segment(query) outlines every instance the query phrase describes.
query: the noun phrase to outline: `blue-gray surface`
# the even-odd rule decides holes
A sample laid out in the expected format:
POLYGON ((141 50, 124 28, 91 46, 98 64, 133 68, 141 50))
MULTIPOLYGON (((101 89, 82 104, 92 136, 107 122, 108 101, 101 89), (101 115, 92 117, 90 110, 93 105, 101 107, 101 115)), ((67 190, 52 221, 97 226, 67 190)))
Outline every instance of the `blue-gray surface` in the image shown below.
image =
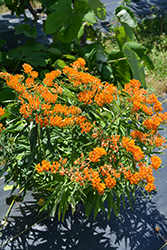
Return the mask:
MULTIPOLYGON (((70 212, 67 213, 64 223, 60 222, 56 218, 52 220, 45 219, 36 224, 34 224, 40 220, 34 212, 34 200, 30 192, 26 197, 25 202, 17 202, 14 206, 11 212, 8 220, 8 224, 2 231, 2 236, 0 240, 1 249, 6 250, 45 250, 49 249, 62 250, 86 250, 158 250, 166 243, 155 231, 156 226, 160 227, 160 232, 163 238, 167 240, 167 167, 159 169, 160 174, 154 172, 155 182, 158 192, 152 196, 151 200, 149 199, 146 200, 141 194, 137 193, 137 201, 134 205, 134 210, 132 211, 127 201, 125 210, 121 207, 120 213, 117 218, 112 211, 111 217, 108 221, 106 216, 100 212, 94 221, 92 216, 88 219, 86 218, 82 205, 76 214, 72 216, 70 212), (17 235, 24 230, 24 232, 18 236, 17 235)), ((9 192, 3 190, 3 183, 1 179, 0 188, 0 217, 4 217, 9 206, 5 203, 9 201, 9 192)), ((161 156, 163 166, 167 163, 167 148, 164 152, 161 156)), ((167 140, 167 130, 161 130, 160 132, 167 140)), ((167 111, 167 102, 163 104, 164 111, 167 111)), ((167 249, 167 245, 165 245, 163 250, 167 249)))

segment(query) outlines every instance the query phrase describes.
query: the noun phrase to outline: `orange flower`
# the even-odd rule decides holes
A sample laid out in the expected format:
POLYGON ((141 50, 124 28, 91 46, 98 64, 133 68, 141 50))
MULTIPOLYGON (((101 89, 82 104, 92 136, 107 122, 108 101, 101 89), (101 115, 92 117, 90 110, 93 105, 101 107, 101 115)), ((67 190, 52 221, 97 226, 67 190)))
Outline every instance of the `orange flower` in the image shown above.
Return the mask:
POLYGON ((89 155, 89 160, 93 162, 97 162, 100 160, 98 159, 105 155, 107 155, 107 153, 104 148, 100 147, 97 147, 93 149, 94 150, 90 152, 89 155))
POLYGON ((152 183, 147 183, 146 187, 145 185, 145 190, 149 192, 151 192, 151 191, 156 189, 156 186, 152 183))
POLYGON ((111 178, 111 175, 109 174, 108 173, 106 179, 105 177, 105 182, 106 186, 110 189, 114 187, 116 185, 116 181, 115 178, 111 178))
POLYGON ((153 155, 155 156, 152 156, 150 160, 151 160, 151 166, 156 170, 160 167, 162 162, 161 158, 158 158, 160 157, 153 155))
POLYGON ((136 161, 139 161, 144 158, 144 154, 140 147, 135 145, 135 143, 133 139, 130 139, 126 137, 123 137, 122 140, 122 145, 126 150, 127 152, 131 152, 133 156, 136 161))
POLYGON ((31 73, 32 69, 32 68, 29 64, 25 63, 22 65, 22 66, 24 70, 24 71, 26 74, 31 73))
POLYGON ((5 128, 1 122, 0 125, 0 131, 1 133, 4 128, 5 130, 5 128))
POLYGON ((75 62, 71 63, 71 66, 76 69, 81 69, 79 68, 84 69, 85 69, 85 65, 86 63, 84 59, 82 58, 78 58, 75 62))
POLYGON ((5 108, 4 110, 1 106, 0 109, 0 116, 3 116, 5 113, 5 108))

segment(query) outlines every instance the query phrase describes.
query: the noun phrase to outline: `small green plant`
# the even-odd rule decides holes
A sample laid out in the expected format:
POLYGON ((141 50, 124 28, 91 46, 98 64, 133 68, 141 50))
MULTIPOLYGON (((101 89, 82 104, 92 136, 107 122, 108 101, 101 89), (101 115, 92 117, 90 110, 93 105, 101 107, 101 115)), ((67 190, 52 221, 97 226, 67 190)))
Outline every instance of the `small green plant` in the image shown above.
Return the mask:
POLYGON ((135 33, 138 40, 142 45, 147 47, 148 49, 148 53, 154 64, 154 69, 153 69, 149 72, 148 70, 146 73, 146 78, 147 86, 152 86, 155 90, 156 95, 166 92, 167 90, 166 85, 167 87, 167 66, 166 62, 167 56, 167 40, 166 36, 167 32, 167 15, 164 14, 162 17, 155 15, 150 18, 151 17, 144 18, 138 25, 135 29, 135 33))
MULTIPOLYGON (((62 71, 58 70, 47 72, 42 80, 29 64, 23 64, 23 73, 14 75, 1 71, 0 76, 5 82, 4 91, 11 89, 16 97, 4 101, 5 107, 0 108, 1 123, 0 128, 0 156, 5 163, 1 169, 0 176, 5 175, 5 181, 6 185, 14 181, 12 192, 17 188, 23 191, 23 197, 28 189, 38 194, 39 212, 46 211, 51 217, 58 213, 58 218, 63 220, 67 211, 70 207, 73 215, 79 202, 83 202, 87 217, 94 210, 94 219, 100 210, 105 211, 103 203, 108 201, 108 218, 110 217, 111 207, 117 216, 122 202, 125 209, 125 197, 127 197, 132 208, 132 196, 135 200, 135 190, 150 192, 155 189, 153 173, 153 169, 157 170, 161 165, 161 160, 157 155, 156 149, 163 150, 166 141, 158 132, 159 126, 167 122, 167 112, 163 112, 162 106, 155 95, 142 88, 138 80, 132 80, 120 90, 112 84, 102 81, 88 72, 84 59, 79 58, 69 66, 65 66, 62 71)), ((0 99, 5 95, 1 92, 0 99)))

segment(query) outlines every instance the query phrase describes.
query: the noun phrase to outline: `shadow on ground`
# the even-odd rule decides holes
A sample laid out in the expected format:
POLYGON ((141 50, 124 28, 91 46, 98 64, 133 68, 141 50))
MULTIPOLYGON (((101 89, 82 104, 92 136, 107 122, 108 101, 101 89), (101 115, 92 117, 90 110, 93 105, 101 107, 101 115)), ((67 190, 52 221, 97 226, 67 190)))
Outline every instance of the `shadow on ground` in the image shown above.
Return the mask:
POLYGON ((35 204, 32 200, 21 203, 18 206, 10 217, 7 225, 2 232, 3 234, 1 238, 1 249, 6 250, 10 249, 13 250, 31 250, 56 249, 91 250, 126 250, 124 249, 133 250, 157 250, 165 244, 165 243, 155 231, 156 226, 160 227, 160 232, 162 236, 167 238, 167 218, 162 214, 159 211, 156 203, 151 200, 146 200, 140 193, 136 193, 137 199, 136 204, 133 204, 134 210, 132 211, 127 201, 125 211, 122 207, 118 217, 116 217, 112 211, 110 220, 108 220, 106 215, 100 212, 97 216, 96 220, 93 220, 93 215, 90 216, 89 220, 85 217, 83 206, 79 205, 79 211, 73 216, 68 212, 63 223, 58 221, 56 216, 53 220, 47 218, 43 219, 45 216, 39 218, 36 213, 33 213, 35 204), (24 232, 7 243, 6 242, 21 232, 24 232))

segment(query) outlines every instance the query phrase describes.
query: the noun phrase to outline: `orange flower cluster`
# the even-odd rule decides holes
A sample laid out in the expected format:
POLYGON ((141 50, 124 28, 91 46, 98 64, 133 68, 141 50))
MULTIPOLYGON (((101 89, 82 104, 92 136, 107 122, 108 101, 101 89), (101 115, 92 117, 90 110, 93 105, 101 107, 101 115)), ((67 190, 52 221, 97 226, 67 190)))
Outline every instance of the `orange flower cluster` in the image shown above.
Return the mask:
POLYGON ((113 84, 109 84, 107 82, 104 86, 104 89, 103 89, 96 94, 94 98, 95 102, 100 106, 102 106, 107 103, 109 104, 114 100, 114 96, 116 93, 116 88, 113 84))
POLYGON ((67 171, 64 167, 65 163, 66 165, 67 159, 64 159, 64 161, 61 157, 59 161, 53 161, 52 165, 49 161, 45 160, 41 161, 43 162, 37 164, 35 167, 37 172, 40 173, 45 171, 47 172, 51 172, 55 174, 59 171, 60 174, 63 175, 66 173, 67 173, 67 171))
POLYGON ((97 147, 93 149, 94 150, 90 152, 89 155, 89 160, 92 162, 99 162, 99 160, 102 156, 107 155, 107 153, 104 148, 100 147, 97 147))
POLYGON ((155 114, 152 116, 151 117, 151 118, 146 119, 143 121, 143 125, 149 130, 157 130, 160 124, 162 123, 166 123, 167 119, 167 112, 163 113, 155 114))
POLYGON ((4 110, 1 106, 0 109, 0 116, 3 116, 5 113, 5 108, 4 110))
POLYGON ((31 70, 33 69, 29 64, 25 63, 22 65, 22 66, 24 70, 25 73, 28 74, 33 78, 37 78, 38 76, 38 72, 34 71, 31 70))
POLYGON ((71 66, 75 69, 80 69, 84 70, 85 68, 86 63, 84 59, 82 58, 78 58, 76 61, 71 64, 71 66))
POLYGON ((152 156, 150 160, 151 160, 151 167, 155 169, 156 170, 160 167, 162 162, 161 158, 157 157, 159 156, 153 155, 155 156, 152 156))
POLYGON ((109 103, 110 104, 113 100, 116 93, 116 87, 112 84, 107 83, 103 84, 98 78, 87 73, 79 71, 79 69, 80 69, 84 70, 85 68, 84 67, 85 63, 83 59, 79 59, 71 65, 73 68, 66 66, 64 68, 62 73, 66 74, 69 80, 73 85, 75 87, 84 86, 84 91, 82 91, 78 94, 78 98, 80 102, 84 102, 84 104, 90 104, 94 101, 95 102, 100 106, 102 106, 107 103, 109 103))
POLYGON ((133 105, 132 111, 136 112, 140 109, 142 109, 146 114, 151 115, 153 114, 153 109, 156 113, 157 112, 163 111, 162 105, 158 100, 158 99, 154 94, 148 95, 148 91, 145 90, 141 88, 141 85, 139 81, 134 79, 130 81, 130 83, 125 84, 124 91, 130 95, 132 97, 127 99, 134 104, 133 105), (153 108, 152 110, 151 106, 147 106, 146 104, 152 105, 154 104, 153 108))
POLYGON ((145 190, 149 192, 150 192, 156 188, 154 184, 155 177, 154 179, 153 174, 153 170, 151 165, 147 166, 146 167, 146 163, 139 163, 139 170, 133 173, 132 173, 130 169, 126 168, 122 171, 124 175, 124 178, 129 180, 131 185, 133 184, 135 185, 141 181, 146 181, 147 185, 146 183, 145 190))
MULTIPOLYGON (((166 144, 167 140, 156 131, 154 131, 154 130, 149 133, 144 133, 138 130, 133 130, 132 132, 131 130, 131 135, 133 139, 136 139, 137 138, 146 145, 147 141, 149 145, 156 145, 156 147, 162 147, 165 142, 166 144)), ((166 147, 165 145, 164 147, 166 147)))
POLYGON ((145 155, 144 154, 140 147, 135 145, 135 143, 133 139, 129 139, 128 137, 123 137, 122 140, 122 144, 123 148, 125 148, 127 152, 131 152, 133 156, 134 160, 136 160, 138 162, 142 159, 143 159, 145 155))
POLYGON ((50 87, 53 86, 54 83, 53 80, 61 75, 61 71, 59 70, 54 70, 56 71, 52 71, 50 72, 45 74, 45 79, 44 77, 43 81, 46 85, 50 87))
MULTIPOLYGON (((77 123, 81 129, 81 133, 85 133, 89 132, 92 128, 93 124, 86 119, 84 115, 79 115, 83 112, 81 109, 73 105, 72 106, 68 106, 57 103, 58 99, 58 95, 62 95, 62 88, 57 82, 56 78, 62 74, 60 70, 51 71, 50 73, 46 73, 43 82, 45 84, 40 84, 34 80, 38 76, 37 72, 33 71, 30 65, 25 63, 23 66, 24 72, 29 75, 26 79, 24 76, 18 74, 14 76, 7 73, 0 73, 0 77, 6 80, 8 86, 9 86, 17 92, 19 93, 19 98, 21 105, 19 110, 23 117, 30 120, 35 117, 35 120, 41 127, 50 125, 55 126, 62 128, 66 126, 72 126, 77 123)), ((72 64, 72 68, 68 67, 75 72, 78 72, 77 69, 84 69, 85 61, 81 58, 72 64)), ((83 84, 88 81, 87 76, 92 77, 88 74, 84 75, 84 72, 82 76, 84 80, 83 84)), ((91 78, 96 79, 95 76, 91 78)))

